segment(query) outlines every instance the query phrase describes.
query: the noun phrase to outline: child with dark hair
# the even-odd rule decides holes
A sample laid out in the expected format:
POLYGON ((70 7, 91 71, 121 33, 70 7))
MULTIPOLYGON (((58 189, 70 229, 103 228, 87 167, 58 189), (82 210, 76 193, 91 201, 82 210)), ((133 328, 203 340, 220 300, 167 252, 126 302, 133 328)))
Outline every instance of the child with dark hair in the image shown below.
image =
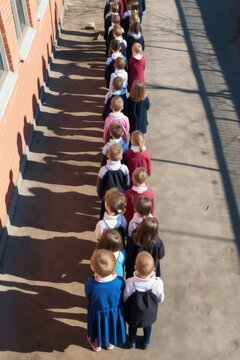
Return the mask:
POLYGON ((115 96, 111 99, 111 103, 110 107, 112 111, 108 116, 105 121, 104 129, 103 134, 104 143, 106 144, 110 139, 109 131, 109 127, 112 122, 117 122, 122 126, 123 132, 123 139, 127 144, 128 142, 129 124, 129 120, 127 116, 122 113, 123 107, 124 106, 123 99, 119 96, 115 96))
POLYGON ((121 46, 119 41, 115 39, 114 39, 112 40, 111 40, 110 44, 111 52, 112 50, 111 56, 108 57, 106 61, 105 71, 105 75, 106 85, 108 89, 111 75, 115 70, 115 62, 118 57, 123 57, 126 62, 126 58, 124 58, 121 52, 121 46))
POLYGON ((126 248, 127 257, 126 264, 126 278, 133 276, 135 260, 138 253, 142 251, 146 251, 152 255, 154 262, 157 277, 161 275, 160 264, 160 259, 164 258, 165 252, 164 245, 158 234, 158 222, 156 218, 148 217, 143 220, 137 228, 137 230, 133 233, 131 237, 128 237, 126 248))
POLYGON ((114 65, 115 67, 115 71, 111 74, 109 88, 111 89, 114 78, 119 77, 121 77, 123 80, 123 88, 127 93, 128 75, 128 74, 125 69, 126 65, 126 62, 124 58, 122 57, 118 57, 115 61, 114 65))
POLYGON ((123 156, 125 160, 125 155, 129 148, 127 143, 125 143, 122 137, 123 135, 123 130, 121 126, 118 122, 112 122, 109 127, 110 141, 104 145, 102 152, 101 166, 106 165, 107 161, 107 154, 110 146, 115 143, 120 145, 123 149, 123 156))
POLYGON ((105 249, 113 252, 114 255, 116 260, 116 265, 114 270, 117 275, 123 277, 124 277, 124 270, 126 258, 126 252, 124 248, 123 247, 123 242, 122 237, 120 233, 117 229, 109 229, 111 228, 104 230, 100 239, 96 246, 96 249, 105 249))
POLYGON ((124 215, 128 223, 129 223, 132 218, 133 218, 135 206, 137 198, 142 197, 147 197, 151 200, 152 204, 152 213, 154 213, 155 204, 155 200, 153 191, 152 190, 148 188, 149 182, 149 176, 147 172, 144 168, 138 168, 136 169, 135 169, 132 175, 132 180, 134 185, 129 189, 127 190, 125 194, 127 201, 127 206, 126 211, 124 215))
POLYGON ((100 351, 102 346, 106 346, 110 350, 119 343, 124 344, 126 341, 126 334, 123 307, 122 295, 124 288, 124 281, 122 277, 118 277, 114 271, 116 264, 116 260, 114 254, 110 251, 103 249, 95 250, 91 258, 91 267, 94 272, 94 277, 86 282, 85 287, 85 292, 88 302, 88 310, 87 339, 94 351, 100 351))
POLYGON ((143 251, 137 255, 135 265, 135 270, 132 277, 127 279, 123 295, 125 306, 125 311, 126 321, 129 325, 128 334, 129 332, 129 348, 136 348, 136 336, 138 328, 143 328, 144 337, 143 338, 143 349, 147 350, 149 348, 152 329, 152 325, 157 319, 158 303, 162 303, 164 300, 164 292, 163 283, 160 277, 156 277, 153 258, 148 252, 143 251))
POLYGON ((144 38, 141 31, 141 27, 139 22, 136 22, 132 24, 126 38, 127 44, 127 59, 129 59, 132 55, 132 47, 134 43, 138 43, 142 45, 142 50, 146 49, 145 48, 145 45, 144 38))
POLYGON ((111 55, 111 53, 110 44, 111 40, 116 39, 120 42, 122 56, 126 57, 127 42, 126 41, 123 37, 125 36, 124 29, 118 24, 114 24, 114 25, 107 38, 106 45, 106 55, 107 57, 111 55))
POLYGON ((112 16, 115 15, 119 15, 119 8, 118 3, 114 2, 113 1, 110 5, 108 14, 107 12, 104 19, 104 25, 105 33, 104 37, 106 41, 108 30, 112 23, 112 16))
POLYGON ((146 149, 144 136, 139 130, 135 131, 131 134, 131 147, 127 152, 125 156, 127 166, 128 166, 130 178, 131 180, 131 186, 132 184, 132 175, 135 169, 140 167, 146 169, 147 172, 150 177, 151 173, 151 159, 149 151, 146 149))
POLYGON ((98 221, 96 225, 95 232, 96 240, 100 240, 101 237, 104 230, 109 229, 114 229, 123 228, 126 232, 127 224, 126 220, 123 214, 126 208, 126 199, 123 193, 122 193, 116 188, 112 188, 107 190, 104 198, 106 211, 105 212, 102 220, 98 221))
POLYGON ((100 219, 102 219, 104 214, 105 210, 104 198, 106 191, 114 187, 118 188, 119 191, 123 193, 128 189, 130 180, 129 177, 129 172, 127 166, 121 163, 123 155, 123 150, 121 146, 117 144, 112 144, 109 148, 107 155, 108 156, 107 165, 101 167, 98 174, 97 181, 97 192, 99 197, 102 201, 101 209, 100 214, 100 219))
POLYGON ((142 54, 142 45, 137 42, 133 44, 132 49, 132 55, 129 60, 128 65, 128 76, 129 74, 128 83, 128 91, 131 92, 131 88, 134 81, 135 80, 140 80, 143 85, 145 81, 144 77, 145 65, 145 59, 143 55, 142 54))
POLYGON ((134 210, 135 211, 133 217, 129 223, 128 230, 128 236, 131 236, 135 231, 143 220, 144 219, 148 217, 152 217, 152 213, 151 215, 152 209, 152 204, 151 200, 147 197, 141 197, 137 198, 134 210))
POLYGON ((111 101, 114 96, 119 96, 122 98, 123 102, 123 106, 122 113, 127 116, 128 116, 128 101, 126 88, 123 87, 123 78, 118 76, 113 79, 111 88, 106 95, 104 108, 102 114, 103 119, 105 120, 107 116, 111 113, 111 101))
POLYGON ((128 99, 129 109, 130 132, 131 133, 136 130, 140 130, 143 134, 147 132, 148 121, 147 112, 148 111, 150 107, 150 103, 149 99, 146 95, 145 88, 143 84, 142 84, 140 80, 134 80, 132 84, 130 94, 128 99))
POLYGON ((115 3, 117 4, 119 9, 118 12, 121 18, 122 18, 124 11, 124 4, 125 0, 106 0, 105 6, 104 9, 104 13, 103 15, 105 20, 105 18, 107 13, 109 13, 111 5, 111 4, 115 3))

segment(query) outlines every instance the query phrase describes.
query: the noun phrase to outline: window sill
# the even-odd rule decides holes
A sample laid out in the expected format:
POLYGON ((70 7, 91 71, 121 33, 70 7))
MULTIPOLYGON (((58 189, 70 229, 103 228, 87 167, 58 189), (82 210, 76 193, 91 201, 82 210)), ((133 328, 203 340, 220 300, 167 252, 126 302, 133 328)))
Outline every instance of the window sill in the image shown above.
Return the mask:
POLYGON ((26 60, 27 57, 29 52, 34 38, 36 33, 36 29, 34 29, 30 27, 28 27, 25 34, 24 33, 23 38, 20 46, 19 55, 20 61, 22 61, 26 60))
POLYGON ((17 74, 9 71, 7 73, 3 82, 0 89, 0 120, 6 108, 8 102, 10 98, 15 85, 17 80, 17 74))
POLYGON ((40 21, 41 21, 43 17, 49 2, 49 0, 42 0, 38 8, 37 13, 37 20, 40 21))

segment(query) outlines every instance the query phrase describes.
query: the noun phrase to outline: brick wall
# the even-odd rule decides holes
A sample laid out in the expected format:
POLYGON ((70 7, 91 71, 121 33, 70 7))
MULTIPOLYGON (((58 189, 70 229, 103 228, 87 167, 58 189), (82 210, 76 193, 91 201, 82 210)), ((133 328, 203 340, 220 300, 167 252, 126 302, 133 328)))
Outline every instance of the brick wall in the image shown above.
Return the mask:
POLYGON ((36 101, 39 96, 39 89, 43 82, 45 65, 48 63, 48 57, 52 47, 52 43, 56 35, 55 23, 56 25, 55 12, 56 7, 58 16, 61 16, 62 8, 62 0, 50 0, 42 21, 37 21, 36 14, 35 1, 26 0, 27 9, 30 23, 37 31, 36 35, 26 60, 22 62, 19 59, 19 42, 16 34, 11 5, 9 0, 1 0, 0 5, 0 28, 8 61, 9 69, 17 73, 18 77, 17 82, 6 109, 0 121, 0 221, 0 228, 5 222, 8 209, 10 203, 13 190, 15 184, 19 173, 21 157, 26 145, 30 125, 32 122, 36 108, 36 101))

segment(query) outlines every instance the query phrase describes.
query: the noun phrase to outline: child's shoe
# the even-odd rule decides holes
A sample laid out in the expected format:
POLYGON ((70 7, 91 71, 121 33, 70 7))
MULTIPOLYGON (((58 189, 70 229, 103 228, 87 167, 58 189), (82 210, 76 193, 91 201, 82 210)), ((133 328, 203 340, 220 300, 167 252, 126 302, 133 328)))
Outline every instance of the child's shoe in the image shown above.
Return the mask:
POLYGON ((128 344, 129 349, 135 349, 136 347, 136 343, 134 342, 129 341, 128 344))
POLYGON ((94 342, 92 342, 90 337, 87 336, 87 339, 93 350, 97 352, 101 351, 101 347, 98 347, 98 344, 96 339, 94 342))
POLYGON ((107 347, 108 350, 110 350, 114 349, 115 346, 113 344, 109 343, 107 347))
POLYGON ((149 349, 150 345, 149 343, 143 343, 143 349, 145 350, 149 349))

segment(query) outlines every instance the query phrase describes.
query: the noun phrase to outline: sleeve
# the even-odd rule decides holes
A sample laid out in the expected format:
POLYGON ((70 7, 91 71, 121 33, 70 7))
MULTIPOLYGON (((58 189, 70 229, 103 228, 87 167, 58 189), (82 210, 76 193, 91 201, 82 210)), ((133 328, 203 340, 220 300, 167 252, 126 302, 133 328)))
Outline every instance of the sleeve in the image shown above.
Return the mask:
POLYGON ((146 97, 146 110, 149 110, 150 106, 150 102, 148 97, 146 97))
POLYGON ((116 77, 114 73, 111 73, 110 77, 109 86, 109 90, 113 89, 112 88, 112 84, 115 77, 116 77))
POLYGON ((134 222, 131 220, 128 227, 128 236, 131 236, 133 232, 134 228, 134 222))
POLYGON ((100 226, 101 219, 96 225, 95 232, 95 236, 97 241, 100 240, 102 231, 101 230, 101 224, 100 226))
POLYGON ((147 171, 150 177, 151 175, 151 157, 149 152, 148 151, 146 160, 147 162, 147 171))
POLYGON ((143 35, 142 36, 142 49, 144 52, 145 48, 145 41, 143 35))
POLYGON ((121 250, 123 257, 122 266, 125 267, 126 261, 126 253, 125 249, 123 249, 121 250))
POLYGON ((125 288, 123 294, 123 298, 124 302, 126 302, 129 296, 134 292, 134 288, 132 278, 130 278, 126 280, 125 284, 125 288))
POLYGON ((98 176, 97 179, 97 193, 100 199, 103 199, 104 193, 103 183, 103 179, 98 176))
POLYGON ((124 166, 123 164, 124 168, 124 179, 125 177, 124 181, 126 186, 125 190, 126 190, 128 189, 130 184, 130 180, 129 171, 126 165, 124 166))
POLYGON ((85 294, 88 299, 89 299, 90 295, 90 290, 89 281, 87 281, 85 285, 85 294))
POLYGON ((155 206, 155 198, 153 193, 152 200, 152 214, 154 214, 155 206))
POLYGON ((127 228, 127 222, 123 214, 122 216, 122 220, 121 224, 124 229, 126 230, 127 228))
POLYGON ((107 158, 106 154, 102 153, 101 156, 101 166, 105 166, 107 163, 107 158))
POLYGON ((142 0, 142 10, 145 11, 146 9, 146 4, 145 0, 142 0))
POLYGON ((103 133, 103 139, 105 144, 107 143, 108 139, 107 140, 108 135, 108 131, 110 123, 108 116, 105 121, 105 123, 103 133))
POLYGON ((157 277, 156 280, 156 281, 152 289, 152 291, 157 297, 157 299, 159 303, 163 303, 164 299, 164 288, 163 283, 161 279, 162 278, 157 277))
POLYGON ((163 241, 159 238, 160 244, 159 243, 158 255, 159 259, 162 259, 164 257, 165 253, 165 249, 163 241))

